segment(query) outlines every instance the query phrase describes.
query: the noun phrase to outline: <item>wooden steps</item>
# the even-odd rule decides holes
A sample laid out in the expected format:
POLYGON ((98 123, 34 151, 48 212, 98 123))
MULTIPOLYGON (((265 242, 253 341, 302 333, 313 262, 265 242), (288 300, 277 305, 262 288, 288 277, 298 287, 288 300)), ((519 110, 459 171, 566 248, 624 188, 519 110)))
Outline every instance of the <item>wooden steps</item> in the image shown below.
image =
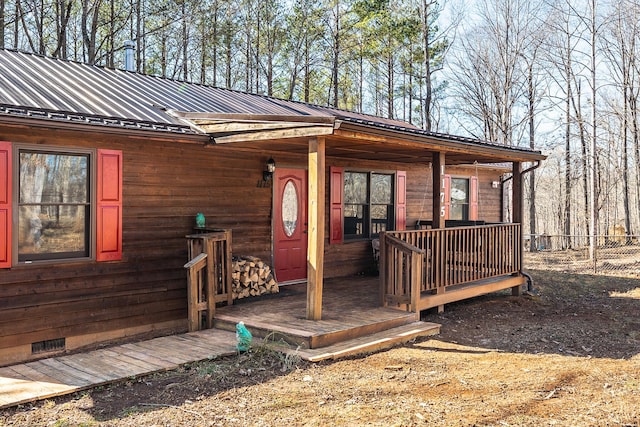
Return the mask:
POLYGON ((255 337, 264 338, 268 337, 273 340, 282 340, 292 345, 307 349, 321 348, 356 338, 366 336, 416 322, 418 318, 416 313, 410 313, 388 308, 380 307, 357 313, 351 318, 344 313, 338 318, 329 318, 318 321, 299 319, 290 322, 282 315, 269 315, 269 313, 262 313, 258 315, 250 315, 247 311, 227 312, 219 312, 214 323, 215 328, 231 331, 235 331, 235 325, 242 320, 245 325, 255 337))
POLYGON ((330 359, 336 359, 353 355, 373 352, 392 347, 392 346, 410 341, 418 337, 435 335, 440 332, 440 325, 433 323, 417 321, 365 336, 352 339, 325 347, 313 349, 295 349, 289 348, 283 349, 284 352, 300 356, 304 360, 315 362, 330 359))

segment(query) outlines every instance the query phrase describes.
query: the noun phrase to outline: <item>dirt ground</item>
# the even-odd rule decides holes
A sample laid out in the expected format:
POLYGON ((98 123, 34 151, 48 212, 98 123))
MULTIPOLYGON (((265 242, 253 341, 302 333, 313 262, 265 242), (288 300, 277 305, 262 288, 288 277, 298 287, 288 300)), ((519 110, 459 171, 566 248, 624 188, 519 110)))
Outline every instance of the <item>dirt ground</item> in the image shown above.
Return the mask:
POLYGON ((404 426, 413 425, 464 426, 640 426, 640 280, 538 271, 532 272, 538 294, 515 297, 502 292, 446 306, 444 314, 427 313, 423 319, 442 324, 441 334, 381 352, 332 362, 311 364, 283 355, 264 345, 248 353, 225 359, 194 364, 174 371, 130 380, 123 383, 0 412, 0 426, 357 426, 404 426))

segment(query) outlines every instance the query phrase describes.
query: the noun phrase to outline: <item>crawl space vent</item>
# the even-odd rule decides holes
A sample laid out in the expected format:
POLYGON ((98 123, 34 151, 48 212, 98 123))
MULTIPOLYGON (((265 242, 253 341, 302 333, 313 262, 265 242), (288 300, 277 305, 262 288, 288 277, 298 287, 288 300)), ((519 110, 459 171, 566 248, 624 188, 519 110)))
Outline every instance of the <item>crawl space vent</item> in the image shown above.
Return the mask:
POLYGON ((65 350, 65 338, 59 338, 57 339, 48 340, 32 343, 32 354, 42 353, 47 352, 59 350, 65 350))

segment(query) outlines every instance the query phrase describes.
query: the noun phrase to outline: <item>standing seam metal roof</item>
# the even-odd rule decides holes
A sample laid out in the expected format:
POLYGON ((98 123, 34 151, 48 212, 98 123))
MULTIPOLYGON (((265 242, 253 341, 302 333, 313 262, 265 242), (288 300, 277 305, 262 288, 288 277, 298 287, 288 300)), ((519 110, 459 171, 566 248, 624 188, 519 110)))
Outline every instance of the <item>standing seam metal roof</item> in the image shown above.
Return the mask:
POLYGON ((311 116, 332 117, 347 122, 369 127, 400 132, 443 140, 491 146, 526 152, 533 151, 526 148, 508 147, 475 139, 425 131, 405 122, 332 108, 264 96, 126 71, 53 58, 7 49, 0 49, 0 114, 116 126, 127 128, 148 129, 184 133, 195 133, 183 122, 178 120, 169 110, 190 113, 290 116, 311 116))
POLYGON ((0 50, 0 104, 26 108, 48 110, 142 121, 175 124, 177 120, 163 110, 191 112, 301 116, 309 115, 357 118, 374 122, 412 126, 404 122, 279 99, 137 73, 57 59, 11 50, 0 50))

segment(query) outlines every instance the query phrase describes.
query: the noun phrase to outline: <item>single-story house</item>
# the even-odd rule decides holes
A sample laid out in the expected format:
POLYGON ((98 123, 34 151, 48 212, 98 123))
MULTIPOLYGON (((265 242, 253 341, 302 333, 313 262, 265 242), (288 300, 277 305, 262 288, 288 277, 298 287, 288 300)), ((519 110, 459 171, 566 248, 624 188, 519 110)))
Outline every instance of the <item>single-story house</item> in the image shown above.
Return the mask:
POLYGON ((32 359, 39 350, 71 349, 129 336, 187 330, 186 276, 184 267, 188 254, 185 236, 194 232, 196 214, 203 213, 208 227, 232 231, 233 253, 251 255, 270 262, 280 285, 306 281, 308 290, 307 318, 322 319, 322 281, 372 271, 372 242, 379 242, 381 303, 417 312, 481 293, 522 286, 526 281, 521 258, 522 181, 523 163, 536 164, 544 158, 541 152, 423 130, 402 121, 217 88, 9 50, 0 50, 0 365, 32 359), (513 223, 503 224, 505 164, 512 179, 513 223))

